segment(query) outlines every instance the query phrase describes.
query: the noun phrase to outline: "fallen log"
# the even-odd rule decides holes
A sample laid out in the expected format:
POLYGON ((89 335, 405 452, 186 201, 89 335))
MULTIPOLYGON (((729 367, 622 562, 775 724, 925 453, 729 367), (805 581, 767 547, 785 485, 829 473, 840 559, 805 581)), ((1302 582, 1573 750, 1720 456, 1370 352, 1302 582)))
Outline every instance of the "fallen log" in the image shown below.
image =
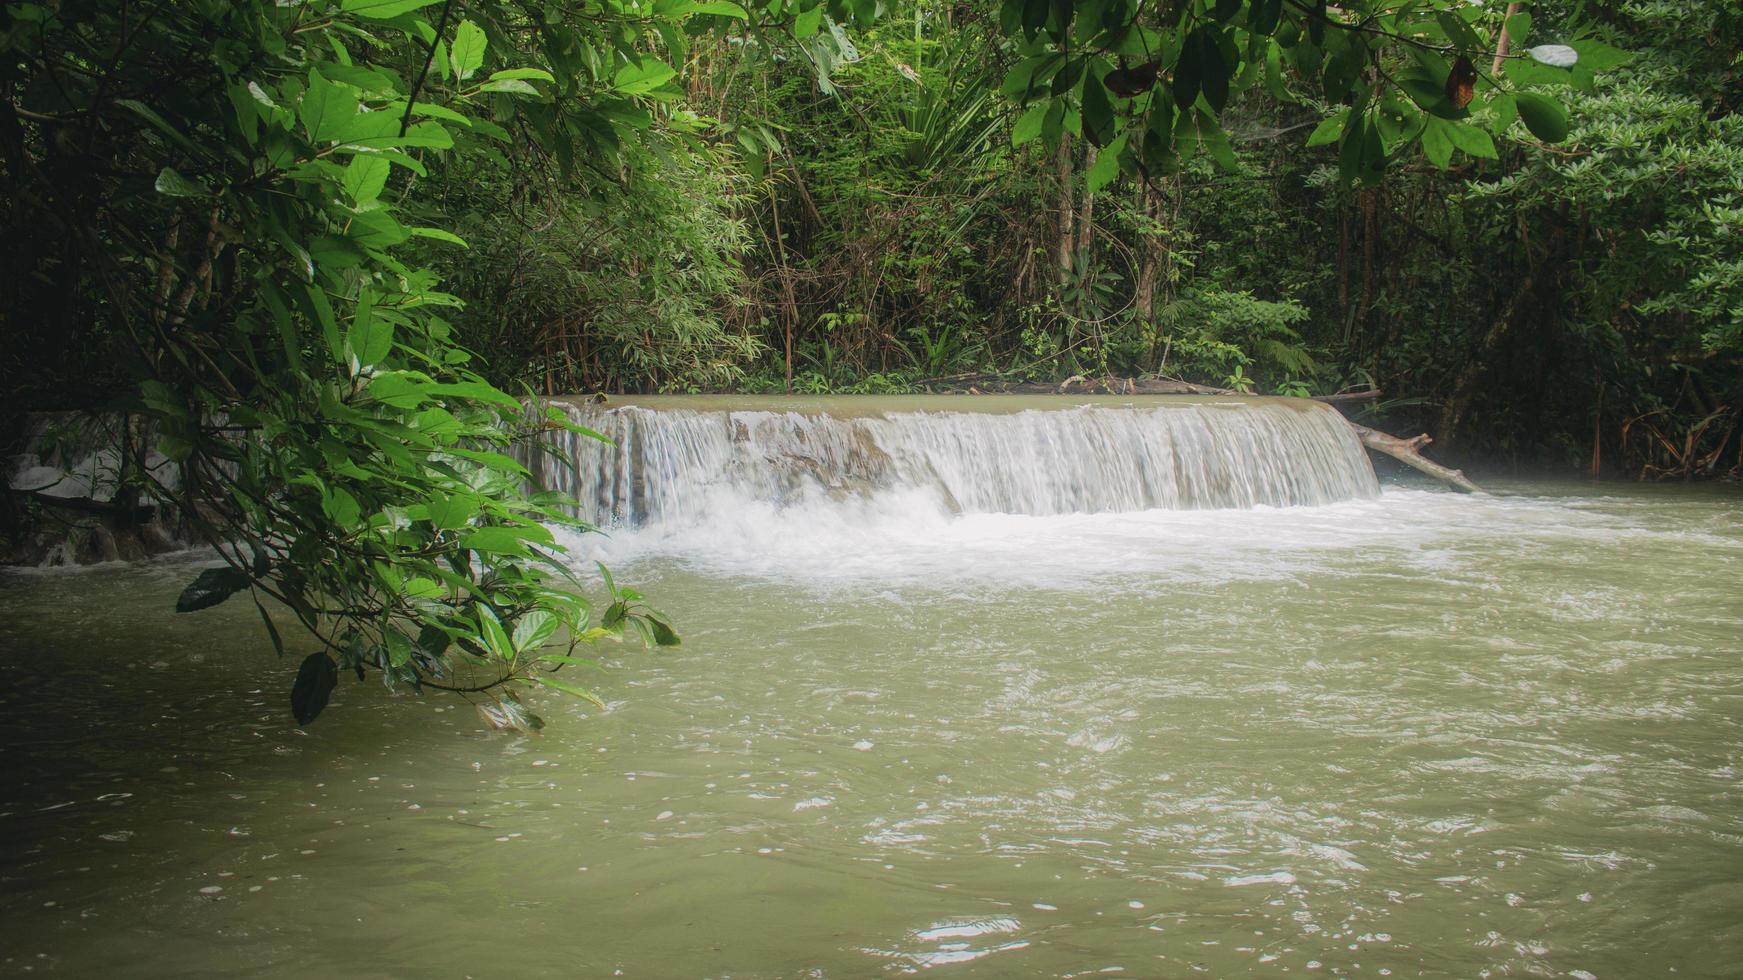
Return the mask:
POLYGON ((1433 462, 1422 456, 1418 450, 1433 441, 1426 433, 1410 439, 1403 439, 1353 422, 1349 422, 1362 444, 1370 450, 1388 455, 1411 467, 1467 492, 1478 494, 1486 493, 1481 488, 1471 481, 1459 470, 1452 469, 1433 462))
POLYGON ((1379 398, 1383 393, 1382 389, 1372 388, 1364 390, 1323 395, 1311 396, 1313 400, 1331 404, 1337 404, 1379 398))

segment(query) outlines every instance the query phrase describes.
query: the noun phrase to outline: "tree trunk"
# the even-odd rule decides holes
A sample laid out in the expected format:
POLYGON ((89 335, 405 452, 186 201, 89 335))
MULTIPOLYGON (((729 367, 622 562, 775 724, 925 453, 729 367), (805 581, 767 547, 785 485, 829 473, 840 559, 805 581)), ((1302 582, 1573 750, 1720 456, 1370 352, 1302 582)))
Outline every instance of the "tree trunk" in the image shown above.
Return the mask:
POLYGON ((1461 470, 1451 469, 1432 462, 1421 455, 1419 451, 1421 447, 1433 441, 1426 433, 1407 440, 1351 422, 1351 426, 1364 446, 1370 450, 1386 454, 1414 468, 1467 492, 1480 494, 1485 492, 1465 476, 1461 470))
POLYGON ((1493 61, 1491 75, 1498 76, 1502 73, 1504 63, 1509 53, 1510 39, 1506 29, 1506 22, 1522 10, 1523 4, 1516 2, 1508 4, 1504 14, 1502 28, 1499 33, 1496 51, 1493 61))
POLYGON ((1537 278, 1529 273, 1522 277, 1507 304, 1486 333, 1475 351, 1470 354, 1457 378, 1451 395, 1444 404, 1437 427, 1437 437, 1442 446, 1449 450, 1456 445, 1456 437, 1475 395, 1476 389, 1499 347, 1521 319, 1537 278))
POLYGON ((1158 220, 1159 207, 1149 181, 1140 181, 1137 192, 1139 216, 1144 223, 1139 264, 1134 286, 1134 313, 1141 322, 1148 325, 1154 316, 1156 282, 1162 254, 1162 244, 1151 223, 1158 220))
POLYGON ((1058 213, 1058 235, 1056 255, 1056 269, 1059 281, 1062 285, 1069 282, 1073 264, 1074 246, 1073 242, 1075 225, 1072 157, 1070 147, 1070 136, 1062 133, 1057 154, 1057 165, 1059 202, 1058 213))
MULTIPOLYGON (((1089 255, 1093 242, 1094 195, 1089 191, 1086 185, 1081 204, 1075 246, 1078 257, 1077 268, 1080 275, 1086 276, 1089 268, 1089 255)), ((1098 149, 1092 145, 1086 145, 1084 169, 1086 173, 1094 167, 1098 154, 1098 149)))

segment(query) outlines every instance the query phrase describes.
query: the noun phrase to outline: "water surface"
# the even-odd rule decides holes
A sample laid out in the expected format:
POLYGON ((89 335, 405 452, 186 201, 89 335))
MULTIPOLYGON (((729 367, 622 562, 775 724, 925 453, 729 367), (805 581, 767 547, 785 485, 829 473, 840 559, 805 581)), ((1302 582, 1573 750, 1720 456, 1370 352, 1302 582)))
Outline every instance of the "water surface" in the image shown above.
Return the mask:
POLYGON ((1316 507, 1053 516, 959 515, 912 494, 740 507, 727 519, 620 531, 576 545, 609 560, 680 622, 685 646, 658 654, 617 647, 590 680, 611 709, 537 697, 551 728, 540 738, 489 733, 465 702, 344 682, 319 722, 298 731, 284 702, 297 657, 275 660, 248 605, 177 617, 166 610, 196 563, 0 574, 0 762, 0 972, 79 975, 845 977, 914 973, 943 976, 1735 976, 1743 946, 1743 500, 1728 490, 1516 485, 1489 499, 1389 487, 1377 498, 1316 507))

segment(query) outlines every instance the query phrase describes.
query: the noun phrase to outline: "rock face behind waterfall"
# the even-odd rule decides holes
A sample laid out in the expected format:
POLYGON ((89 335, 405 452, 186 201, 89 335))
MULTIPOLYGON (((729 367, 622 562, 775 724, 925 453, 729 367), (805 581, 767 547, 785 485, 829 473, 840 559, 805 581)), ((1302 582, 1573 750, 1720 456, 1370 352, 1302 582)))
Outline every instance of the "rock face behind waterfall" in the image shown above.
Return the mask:
POLYGON ((781 503, 820 493, 838 497, 917 488, 935 490, 950 508, 963 512, 1031 515, 1325 504, 1376 495, 1378 484, 1361 444, 1335 410, 1308 400, 1272 398, 1101 397, 1037 409, 1035 398, 992 396, 774 399, 738 396, 674 396, 631 399, 625 405, 564 403, 573 420, 608 437, 613 444, 562 432, 551 436, 571 461, 533 459, 535 474, 544 486, 579 498, 582 517, 599 524, 697 520, 735 498, 781 503))
POLYGON ((191 535, 177 514, 164 510, 143 494, 126 486, 124 457, 130 456, 154 481, 171 488, 179 485, 179 467, 154 449, 157 432, 147 424, 119 413, 40 413, 25 417, 22 443, 6 459, 6 514, 0 518, 0 564, 53 566, 136 560, 188 547, 191 535))

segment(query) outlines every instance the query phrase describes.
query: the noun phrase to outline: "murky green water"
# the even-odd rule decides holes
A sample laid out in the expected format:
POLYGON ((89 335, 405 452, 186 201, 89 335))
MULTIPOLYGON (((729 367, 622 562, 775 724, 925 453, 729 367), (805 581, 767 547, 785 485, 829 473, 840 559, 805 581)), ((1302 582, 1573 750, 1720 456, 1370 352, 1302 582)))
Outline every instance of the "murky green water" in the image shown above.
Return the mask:
POLYGON ((1050 517, 904 517, 901 509, 751 516, 702 533, 629 532, 596 547, 681 622, 688 642, 672 653, 620 650, 593 680, 612 710, 544 699, 550 730, 536 739, 487 732, 465 703, 345 683, 319 723, 298 732, 283 705, 295 661, 275 662, 246 606, 178 617, 165 612, 192 565, 1 574, 0 972, 144 976, 404 976, 859 977, 915 971, 944 976, 1721 976, 1743 971, 1743 499, 1727 490, 1515 486, 1488 500, 1392 488, 1376 500, 1307 509, 1050 517))

